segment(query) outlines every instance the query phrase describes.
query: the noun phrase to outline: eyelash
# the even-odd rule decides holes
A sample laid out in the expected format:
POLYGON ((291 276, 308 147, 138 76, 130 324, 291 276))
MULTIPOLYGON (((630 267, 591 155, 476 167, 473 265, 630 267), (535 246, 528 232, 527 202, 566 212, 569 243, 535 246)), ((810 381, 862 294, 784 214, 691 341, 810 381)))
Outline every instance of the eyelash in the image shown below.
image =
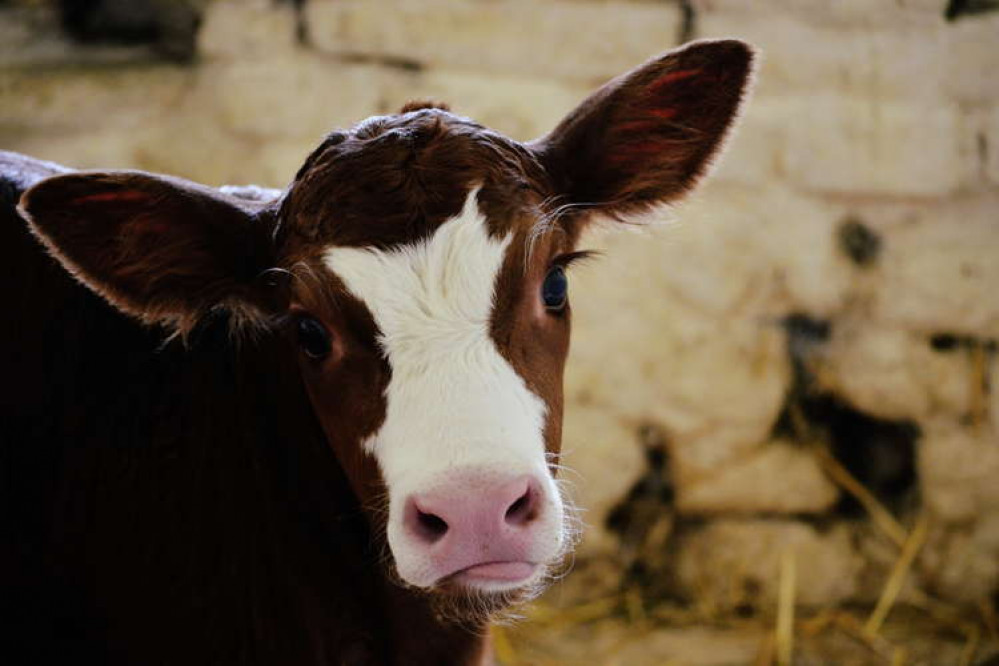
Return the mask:
POLYGON ((551 266, 560 266, 564 269, 568 269, 571 266, 591 260, 600 256, 600 253, 592 250, 580 250, 558 255, 552 259, 551 266))

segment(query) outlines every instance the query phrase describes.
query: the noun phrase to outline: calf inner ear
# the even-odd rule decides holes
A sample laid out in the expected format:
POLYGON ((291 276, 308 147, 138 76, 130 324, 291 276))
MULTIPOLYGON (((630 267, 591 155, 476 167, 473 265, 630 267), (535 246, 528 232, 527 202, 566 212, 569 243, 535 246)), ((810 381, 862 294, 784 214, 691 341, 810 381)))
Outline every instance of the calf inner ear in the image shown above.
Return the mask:
POLYGON ((530 144, 568 203, 617 217, 641 211, 649 206, 678 200, 704 176, 737 117, 752 76, 754 53, 748 45, 736 40, 694 42, 656 58, 609 82, 572 111, 551 133, 530 144))
POLYGON ((19 209, 35 234, 71 274, 122 311, 148 323, 164 324, 186 334, 205 313, 224 306, 235 314, 234 323, 244 324, 263 316, 269 301, 263 282, 256 278, 271 265, 270 223, 263 204, 245 201, 187 181, 131 171, 113 172, 81 172, 57 176, 39 182, 22 196, 19 209))

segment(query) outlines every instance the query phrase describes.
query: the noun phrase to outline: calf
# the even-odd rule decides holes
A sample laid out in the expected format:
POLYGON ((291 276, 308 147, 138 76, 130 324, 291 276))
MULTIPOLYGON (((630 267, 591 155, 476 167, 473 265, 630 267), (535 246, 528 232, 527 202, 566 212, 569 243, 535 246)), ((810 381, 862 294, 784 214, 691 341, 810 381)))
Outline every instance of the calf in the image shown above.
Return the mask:
POLYGON ((595 218, 619 220, 680 199, 706 172, 736 116, 751 73, 752 51, 739 41, 698 42, 658 57, 600 88, 544 138, 522 145, 434 105, 411 104, 395 115, 371 118, 325 138, 282 193, 240 188, 212 189, 179 179, 133 171, 77 172, 9 153, 1 155, 0 251, 9 274, 2 287, 9 318, 0 331, 4 370, 2 527, 8 541, 0 552, 5 616, 1 663, 206 664, 473 664, 485 659, 484 629, 493 615, 539 591, 572 543, 568 509, 555 479, 561 439, 563 369, 569 342, 568 267, 582 255, 575 246, 585 225, 595 218))

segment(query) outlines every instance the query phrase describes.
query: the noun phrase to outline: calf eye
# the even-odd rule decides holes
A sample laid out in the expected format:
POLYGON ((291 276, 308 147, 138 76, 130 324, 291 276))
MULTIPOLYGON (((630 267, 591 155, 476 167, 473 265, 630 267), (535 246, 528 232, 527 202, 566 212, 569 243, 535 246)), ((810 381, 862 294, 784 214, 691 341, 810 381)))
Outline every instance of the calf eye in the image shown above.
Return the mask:
POLYGON ((331 352, 331 337, 327 329, 317 320, 311 317, 302 317, 297 324, 297 330, 298 342, 305 354, 311 358, 319 360, 324 358, 331 352))
POLYGON ((561 265, 556 265, 549 269, 542 286, 541 295, 546 309, 551 312, 561 312, 566 307, 568 292, 568 280, 564 269, 561 265))

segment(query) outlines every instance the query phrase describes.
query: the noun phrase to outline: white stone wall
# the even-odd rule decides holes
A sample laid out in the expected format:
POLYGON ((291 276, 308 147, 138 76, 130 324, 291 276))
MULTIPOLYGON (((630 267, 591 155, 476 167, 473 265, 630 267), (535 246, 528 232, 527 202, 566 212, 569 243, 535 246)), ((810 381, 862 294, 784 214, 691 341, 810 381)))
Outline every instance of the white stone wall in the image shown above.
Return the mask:
POLYGON ((687 27, 679 3, 635 0, 309 0, 304 11, 310 45, 296 43, 294 11, 266 0, 217 0, 207 3, 197 62, 189 66, 162 64, 134 49, 79 49, 59 38, 42 4, 27 1, 0 11, 0 146, 81 167, 131 167, 174 173, 213 184, 253 182, 282 187, 326 130, 395 109, 410 98, 434 98, 519 140, 541 135, 599 83, 690 37, 743 37, 763 50, 763 66, 741 128, 710 184, 674 212, 674 222, 646 232, 605 233, 590 240, 606 257, 575 272, 573 287, 576 332, 567 380, 566 459, 589 525, 583 555, 614 551, 617 537, 603 528, 604 518, 647 470, 637 428, 650 422, 666 433, 676 502, 679 519, 704 518, 705 524, 677 532, 673 545, 679 586, 723 603, 750 580, 765 600, 772 596, 776 563, 785 547, 794 547, 804 562, 801 602, 816 604, 875 596, 870 584, 899 552, 876 528, 833 511, 842 492, 813 453, 814 443, 773 431, 795 382, 783 320, 793 313, 826 323, 829 334, 805 355, 815 390, 871 417, 915 423, 918 502, 900 517, 904 525, 924 509, 933 527, 916 569, 918 583, 943 597, 972 602, 999 589, 999 221, 999 12, 944 21, 944 1, 695 0, 687 27), (879 252, 864 266, 849 259, 838 240, 843 223, 853 220, 879 239, 879 252))

